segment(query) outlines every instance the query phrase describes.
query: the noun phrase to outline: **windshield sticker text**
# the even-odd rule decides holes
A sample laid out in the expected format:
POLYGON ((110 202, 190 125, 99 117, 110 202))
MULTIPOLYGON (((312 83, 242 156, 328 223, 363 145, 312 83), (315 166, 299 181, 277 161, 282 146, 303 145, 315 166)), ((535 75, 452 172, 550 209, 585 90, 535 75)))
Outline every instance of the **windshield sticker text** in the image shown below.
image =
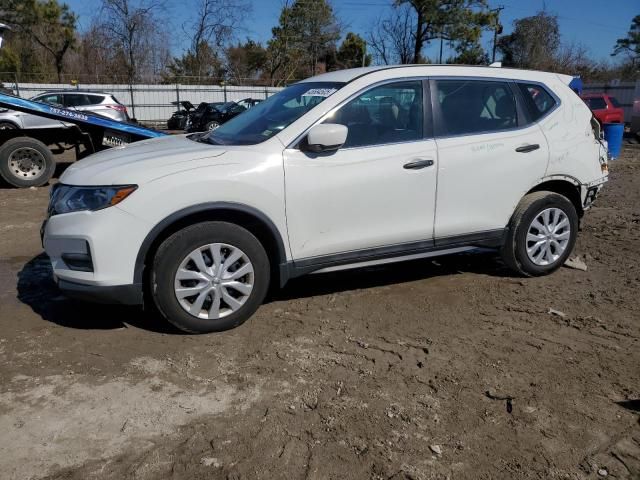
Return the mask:
POLYGON ((327 97, 334 93, 334 92, 338 90, 334 88, 314 88, 316 89, 311 89, 302 95, 303 97, 307 96, 326 97, 327 97))

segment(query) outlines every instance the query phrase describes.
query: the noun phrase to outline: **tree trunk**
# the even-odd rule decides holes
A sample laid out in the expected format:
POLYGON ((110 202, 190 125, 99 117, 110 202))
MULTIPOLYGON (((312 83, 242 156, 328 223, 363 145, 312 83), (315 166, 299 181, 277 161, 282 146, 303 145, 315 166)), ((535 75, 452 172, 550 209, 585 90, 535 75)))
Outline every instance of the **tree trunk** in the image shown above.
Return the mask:
POLYGON ((424 25, 424 19, 421 13, 419 11, 418 15, 416 29, 414 50, 413 57, 413 63, 417 65, 420 61, 421 53, 424 43, 424 31, 423 33, 424 25))

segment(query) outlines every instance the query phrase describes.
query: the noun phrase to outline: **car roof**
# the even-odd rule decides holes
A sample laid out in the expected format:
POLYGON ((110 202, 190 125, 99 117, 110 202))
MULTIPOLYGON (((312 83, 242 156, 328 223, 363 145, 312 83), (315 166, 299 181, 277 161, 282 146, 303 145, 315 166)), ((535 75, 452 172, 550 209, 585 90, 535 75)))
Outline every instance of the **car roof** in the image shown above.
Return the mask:
POLYGON ((499 67, 471 65, 449 64, 409 64, 407 65, 389 65, 357 68, 334 71, 321 74, 302 80, 301 83, 308 82, 334 82, 347 83, 370 74, 386 70, 390 71, 390 76, 397 72, 391 72, 395 70, 406 69, 416 69, 424 70, 424 75, 428 75, 437 69, 440 73, 445 68, 448 74, 462 76, 474 76, 481 72, 485 74, 491 72, 491 77, 514 78, 526 78, 529 74, 536 77, 547 76, 554 76, 561 79, 567 84, 575 77, 549 72, 499 67))

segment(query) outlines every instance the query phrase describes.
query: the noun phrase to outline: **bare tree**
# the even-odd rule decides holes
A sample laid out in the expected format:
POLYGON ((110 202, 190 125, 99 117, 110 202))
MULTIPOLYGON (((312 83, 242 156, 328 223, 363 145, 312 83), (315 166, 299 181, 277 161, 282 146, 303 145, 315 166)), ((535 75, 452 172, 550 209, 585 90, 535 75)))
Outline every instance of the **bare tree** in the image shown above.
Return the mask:
POLYGON ((414 25, 415 21, 411 10, 408 6, 404 5, 394 9, 388 16, 379 20, 371 29, 367 37, 367 41, 372 50, 377 63, 387 64, 386 65, 399 63, 402 64, 407 64, 412 62, 415 39, 412 33, 416 27, 414 25))
POLYGON ((244 20, 251 11, 251 4, 244 0, 196 0, 196 8, 197 12, 195 20, 182 26, 190 39, 190 52, 193 56, 196 64, 198 77, 202 74, 205 53, 211 49, 215 52, 224 48, 234 37, 236 33, 242 26, 244 20))
POLYGON ((154 58, 151 54, 165 38, 156 26, 162 23, 158 17, 160 12, 164 12, 164 0, 102 0, 102 8, 99 20, 99 26, 114 43, 124 56, 125 66, 129 82, 133 82, 139 74, 141 66, 148 63, 148 59, 154 58))
MULTIPOLYGON (((158 56, 155 52, 165 44, 165 37, 158 27, 162 23, 159 17, 165 10, 164 0, 102 0, 102 7, 98 21, 99 27, 113 43, 118 52, 121 56, 130 88, 131 102, 133 106, 133 93, 132 84, 140 76, 142 66, 149 67, 151 73, 156 73, 154 62, 157 61, 158 56)), ((135 111, 132 107, 132 113, 135 118, 135 111)))

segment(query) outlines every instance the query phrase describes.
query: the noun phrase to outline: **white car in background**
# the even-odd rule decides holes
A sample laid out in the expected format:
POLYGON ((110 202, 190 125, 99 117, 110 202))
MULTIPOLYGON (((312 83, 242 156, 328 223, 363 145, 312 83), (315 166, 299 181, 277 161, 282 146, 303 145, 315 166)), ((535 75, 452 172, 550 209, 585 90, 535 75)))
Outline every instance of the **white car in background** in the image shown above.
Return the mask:
MULTIPOLYGON (((113 94, 99 92, 74 90, 76 91, 50 91, 35 96, 29 100, 60 106, 69 109, 95 114, 126 123, 129 119, 126 106, 122 105, 113 94)), ((36 115, 5 109, 0 109, 0 130, 7 129, 59 128, 72 125, 66 123, 36 115)))
POLYGON ((483 67, 445 66, 400 66, 365 68, 326 73, 292 85, 211 132, 149 140, 101 152, 70 166, 52 191, 43 240, 59 287, 70 296, 101 301, 140 304, 146 291, 169 322, 188 332, 212 332, 237 326, 251 316, 262 302, 270 284, 282 285, 300 275, 467 251, 480 247, 499 248, 506 264, 521 276, 545 275, 560 267, 574 248, 580 219, 607 180, 607 155, 598 127, 585 103, 567 86, 573 77, 550 73, 483 67))

